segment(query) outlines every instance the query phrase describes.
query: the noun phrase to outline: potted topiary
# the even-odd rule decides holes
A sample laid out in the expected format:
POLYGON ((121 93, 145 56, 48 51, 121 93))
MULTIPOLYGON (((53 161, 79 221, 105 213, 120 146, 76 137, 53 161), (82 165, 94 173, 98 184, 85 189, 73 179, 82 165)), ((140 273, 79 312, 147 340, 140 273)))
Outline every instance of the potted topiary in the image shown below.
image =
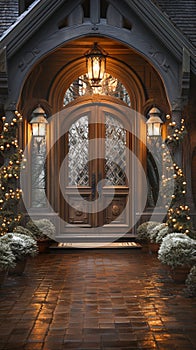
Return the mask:
POLYGON ((195 297, 196 295, 196 265, 194 265, 191 269, 189 274, 188 274, 187 278, 185 282, 185 286, 186 286, 185 292, 188 297, 195 297))
POLYGON ((16 226, 13 231, 15 233, 23 234, 34 239, 36 238, 33 237, 33 233, 31 231, 24 227, 19 225, 20 226, 16 226))
POLYGON ((2 241, 1 237, 0 240, 0 285, 2 285, 4 281, 4 279, 6 275, 8 270, 15 267, 16 265, 16 260, 14 255, 12 251, 7 243, 2 241))
POLYGON ((142 244, 142 248, 144 247, 148 252, 148 245, 150 241, 150 233, 153 228, 159 224, 159 222, 149 221, 148 221, 139 225, 136 231, 137 233, 137 240, 142 244))
POLYGON ((24 271, 27 257, 33 257, 38 253, 37 244, 35 240, 34 239, 23 234, 15 233, 8 233, 1 237, 2 242, 5 242, 10 248, 15 257, 16 263, 16 267, 12 269, 9 270, 9 273, 12 273, 21 275, 24 271))
POLYGON ((169 233, 169 229, 167 225, 165 225, 165 226, 161 228, 157 234, 155 239, 156 243, 160 244, 159 245, 161 244, 164 237, 166 237, 169 233))
POLYGON ((158 223, 156 226, 152 227, 152 228, 149 233, 149 249, 151 253, 157 253, 160 247, 160 243, 157 241, 157 237, 162 229, 167 229, 168 231, 168 226, 164 223, 158 223))
POLYGON ((33 236, 33 238, 37 241, 39 252, 42 253, 47 251, 49 246, 50 246, 52 241, 55 239, 55 235, 56 229, 53 223, 48 219, 41 219, 37 220, 31 220, 27 223, 26 228, 27 229, 30 231, 33 236))
POLYGON ((170 271, 170 276, 175 280, 180 282, 184 282, 192 266, 196 260, 196 241, 192 239, 185 234, 181 233, 170 233, 163 238, 160 248, 158 252, 158 259, 164 264, 169 267, 170 271))

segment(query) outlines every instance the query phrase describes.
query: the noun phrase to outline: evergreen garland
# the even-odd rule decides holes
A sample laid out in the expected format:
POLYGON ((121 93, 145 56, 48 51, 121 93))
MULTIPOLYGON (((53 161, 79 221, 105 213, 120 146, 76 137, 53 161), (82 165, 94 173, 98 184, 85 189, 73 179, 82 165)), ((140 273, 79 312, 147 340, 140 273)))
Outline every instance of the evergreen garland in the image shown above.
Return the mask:
MULTIPOLYGON (((172 195, 169 200, 171 201, 170 205, 166 204, 165 206, 168 210, 167 215, 167 219, 166 223, 168 226, 170 232, 178 232, 182 233, 189 234, 191 229, 191 223, 189 213, 190 209, 186 203, 186 180, 182 170, 175 162, 172 164, 167 164, 169 157, 167 157, 169 151, 165 151, 165 157, 164 161, 166 162, 167 176, 163 175, 163 180, 164 196, 168 201, 167 192, 170 188, 171 190, 171 186, 174 186, 174 190, 172 195)), ((165 142, 170 148, 173 155, 176 147, 179 146, 183 139, 186 134, 184 123, 184 119, 181 119, 181 128, 176 128, 176 123, 174 122, 169 123, 171 134, 166 138, 165 142)), ((163 145, 163 149, 166 147, 163 145)))
POLYGON ((12 123, 7 123, 5 117, 2 118, 3 125, 3 129, 0 138, 0 153, 3 163, 0 168, 0 235, 3 235, 8 232, 12 232, 15 226, 16 226, 21 222, 22 215, 19 211, 18 205, 21 198, 22 192, 19 186, 19 179, 22 162, 24 159, 23 151, 19 148, 18 144, 17 135, 18 123, 22 118, 20 114, 16 110, 16 118, 13 118, 12 123))

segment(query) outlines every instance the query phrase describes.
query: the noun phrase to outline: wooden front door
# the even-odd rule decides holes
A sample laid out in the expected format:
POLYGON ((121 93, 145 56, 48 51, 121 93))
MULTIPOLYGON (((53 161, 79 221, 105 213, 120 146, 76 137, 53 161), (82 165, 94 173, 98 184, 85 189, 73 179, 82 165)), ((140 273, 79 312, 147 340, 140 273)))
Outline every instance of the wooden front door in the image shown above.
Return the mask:
POLYGON ((61 195, 60 212, 62 220, 61 235, 79 233, 114 234, 118 234, 128 231, 132 221, 132 209, 130 200, 132 190, 131 186, 132 170, 130 155, 131 143, 131 134, 126 127, 127 119, 120 109, 115 106, 102 103, 94 103, 73 109, 69 114, 66 121, 68 125, 67 131, 60 141, 61 165, 60 173, 62 196, 61 195))

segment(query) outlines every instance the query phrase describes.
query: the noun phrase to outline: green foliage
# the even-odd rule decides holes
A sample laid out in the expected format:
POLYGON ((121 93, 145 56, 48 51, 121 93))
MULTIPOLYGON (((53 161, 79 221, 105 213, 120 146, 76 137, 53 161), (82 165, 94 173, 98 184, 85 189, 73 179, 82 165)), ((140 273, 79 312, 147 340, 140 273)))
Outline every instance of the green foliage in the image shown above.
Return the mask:
POLYGON ((26 227, 29 231, 30 230, 33 235, 34 239, 39 240, 54 239, 55 237, 55 232, 56 230, 54 224, 48 219, 40 219, 38 220, 31 220, 27 223, 26 227))
POLYGON ((169 234, 169 230, 168 226, 164 225, 164 227, 163 227, 159 230, 155 239, 155 242, 161 244, 164 237, 165 237, 169 234))
POLYGON ((29 256, 34 257, 38 252, 37 244, 35 240, 34 239, 23 234, 15 233, 6 233, 5 235, 1 237, 1 242, 5 242, 9 246, 17 261, 21 260, 25 258, 25 256, 29 256))
MULTIPOLYGON (((184 233, 188 234, 192 227, 189 214, 189 206, 185 205, 186 201, 186 180, 182 170, 174 161, 171 167, 171 164, 167 164, 167 159, 171 159, 167 155, 168 151, 165 152, 165 156, 164 160, 166 163, 167 174, 163 174, 163 189, 166 193, 162 196, 166 199, 169 197, 167 191, 171 191, 173 185, 173 193, 170 199, 170 203, 166 207, 168 210, 166 223, 167 223, 170 232, 177 232, 184 233)), ((174 157, 175 155, 175 150, 183 140, 184 136, 186 135, 186 131, 184 123, 184 119, 181 119, 181 127, 179 128, 177 127, 175 122, 170 122, 169 125, 171 130, 171 134, 167 138, 165 142, 169 147, 174 157)))
POLYGON ((184 119, 181 119, 181 128, 177 127, 175 122, 170 122, 169 125, 171 132, 165 140, 166 144, 170 145, 174 148, 178 146, 183 141, 184 137, 187 133, 187 132, 184 125, 184 119))
POLYGON ((163 238, 158 254, 158 258, 161 262, 170 266, 173 268, 180 266, 187 265, 192 265, 196 260, 196 241, 192 239, 185 234, 181 233, 170 233, 165 237, 163 238))
POLYGON ((196 265, 194 265, 191 269, 189 274, 185 282, 186 287, 185 292, 187 295, 187 296, 191 297, 195 297, 196 295, 196 265))
POLYGON ((28 229, 31 233, 32 234, 34 239, 37 240, 42 240, 46 238, 43 234, 42 232, 35 223, 35 222, 31 220, 30 219, 26 225, 26 229, 28 229))
POLYGON ((161 224, 158 222, 150 221, 146 221, 148 222, 145 222, 139 225, 137 229, 137 238, 141 241, 149 241, 150 239, 150 233, 153 228, 159 224, 161 224))
POLYGON ((22 192, 18 185, 21 167, 21 165, 23 158, 22 150, 19 148, 18 143, 16 136, 18 126, 17 125, 17 120, 15 117, 10 124, 5 122, 5 118, 1 118, 4 119, 3 131, 0 137, 0 154, 4 162, 0 169, 0 235, 4 234, 11 231, 12 232, 15 226, 18 225, 21 220, 22 216, 18 209, 18 204, 20 200, 22 192))
POLYGON ((150 242, 154 243, 158 243, 156 241, 157 236, 161 229, 165 228, 166 226, 166 224, 164 223, 160 223, 155 226, 153 227, 152 228, 149 235, 150 239, 150 242))
POLYGON ((191 228, 188 234, 189 237, 196 240, 196 231, 195 230, 191 228))
POLYGON ((34 238, 33 237, 33 233, 32 235, 31 231, 26 228, 22 226, 16 226, 13 231, 13 233, 25 234, 24 235, 34 238))
POLYGON ((179 232, 189 234, 190 231, 192 226, 191 223, 189 213, 190 210, 188 206, 181 205, 176 207, 168 209, 168 214, 167 223, 170 232, 179 232))
POLYGON ((9 245, 5 241, 4 243, 0 237, 0 271, 5 270, 7 270, 11 268, 14 268, 16 264, 16 260, 14 255, 9 245))

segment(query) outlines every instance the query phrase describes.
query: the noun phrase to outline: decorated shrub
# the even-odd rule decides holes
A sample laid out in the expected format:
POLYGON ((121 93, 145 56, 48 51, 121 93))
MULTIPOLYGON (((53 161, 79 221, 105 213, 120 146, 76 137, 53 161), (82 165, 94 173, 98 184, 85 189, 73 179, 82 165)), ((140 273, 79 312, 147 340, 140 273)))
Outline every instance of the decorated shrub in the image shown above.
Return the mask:
POLYGON ((51 239, 54 240, 55 236, 56 229, 53 223, 48 219, 40 219, 38 220, 31 220, 27 223, 26 228, 33 234, 33 238, 39 241, 51 239))
POLYGON ((16 261, 18 261, 23 260, 26 256, 30 256, 33 257, 38 253, 37 244, 35 240, 34 239, 23 234, 15 233, 8 233, 1 237, 2 242, 7 244, 10 248, 15 257, 16 261))
POLYGON ((185 282, 186 288, 185 293, 186 291, 186 294, 190 297, 195 297, 196 295, 196 265, 194 265, 191 269, 189 274, 185 282))
POLYGON ((150 239, 150 233, 153 228, 159 224, 160 224, 159 222, 149 221, 147 222, 145 222, 139 225, 137 229, 137 238, 141 241, 149 241, 150 239))
POLYGON ((193 264, 196 260, 196 241, 192 239, 185 234, 179 233, 170 233, 165 237, 163 238, 158 254, 158 259, 163 263, 173 268, 186 265, 193 265, 193 264))
POLYGON ((11 249, 7 243, 5 242, 0 238, 0 271, 5 271, 11 269, 9 268, 14 268, 16 264, 16 260, 14 255, 11 249))
POLYGON ((162 229, 166 227, 168 228, 165 223, 160 223, 156 225, 157 226, 152 227, 149 234, 150 242, 155 243, 159 243, 155 241, 157 240, 156 239, 158 234, 162 229))
POLYGON ((17 226, 14 230, 14 232, 21 234, 23 234, 29 237, 33 238, 33 233, 29 230, 26 228, 22 226, 17 226))
POLYGON ((166 234, 169 234, 169 229, 167 225, 163 225, 165 226, 161 228, 157 234, 155 239, 156 243, 157 243, 161 244, 164 237, 168 235, 166 234))

